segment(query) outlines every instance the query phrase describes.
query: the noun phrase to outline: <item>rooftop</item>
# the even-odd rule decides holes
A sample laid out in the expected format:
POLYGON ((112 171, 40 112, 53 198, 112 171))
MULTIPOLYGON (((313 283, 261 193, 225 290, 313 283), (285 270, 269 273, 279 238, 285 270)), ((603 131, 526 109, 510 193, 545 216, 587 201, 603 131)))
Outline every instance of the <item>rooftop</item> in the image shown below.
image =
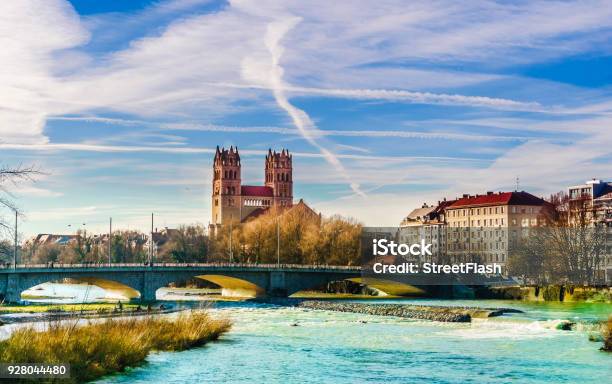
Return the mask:
POLYGON ((514 192, 499 192, 497 193, 489 192, 483 195, 465 195, 452 204, 447 208, 451 209, 462 207, 472 207, 496 205, 534 205, 539 206, 547 203, 544 200, 524 191, 516 191, 514 192))
POLYGON ((245 185, 241 186, 241 195, 244 196, 269 197, 273 197, 273 190, 271 187, 263 186, 252 186, 245 185))

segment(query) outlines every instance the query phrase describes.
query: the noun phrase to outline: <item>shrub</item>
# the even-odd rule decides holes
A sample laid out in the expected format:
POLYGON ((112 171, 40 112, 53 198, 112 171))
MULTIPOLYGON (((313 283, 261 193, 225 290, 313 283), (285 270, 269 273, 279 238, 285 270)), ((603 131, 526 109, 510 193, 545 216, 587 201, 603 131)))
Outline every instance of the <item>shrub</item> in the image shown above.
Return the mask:
POLYGON ((603 338, 604 336, 604 345, 601 350, 612 352, 612 317, 611 315, 608 319, 607 324, 604 325, 603 338))
MULTIPOLYGON (((107 374, 122 371, 126 368, 136 366, 142 363, 150 351, 178 351, 199 346, 216 339, 231 327, 229 320, 212 318, 206 311, 192 311, 179 314, 176 318, 154 317, 119 319, 106 319, 102 321, 90 321, 84 325, 79 325, 77 320, 66 322, 51 322, 45 331, 39 331, 31 327, 21 328, 13 332, 9 338, 0 342, 0 362, 9 363, 38 363, 53 364, 68 363, 71 367, 71 378, 69 382, 77 383, 93 380, 107 374)), ((56 381, 66 383, 66 379, 56 381)))

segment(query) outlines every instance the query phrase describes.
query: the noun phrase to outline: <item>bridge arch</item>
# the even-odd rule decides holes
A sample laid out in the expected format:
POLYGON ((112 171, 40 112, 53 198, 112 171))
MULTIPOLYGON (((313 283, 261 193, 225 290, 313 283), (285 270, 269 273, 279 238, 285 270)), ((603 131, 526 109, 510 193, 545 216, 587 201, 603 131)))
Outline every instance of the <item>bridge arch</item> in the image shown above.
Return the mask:
POLYGON ((412 296, 421 296, 427 293, 426 291, 416 286, 405 283, 392 280, 368 277, 356 277, 347 279, 348 280, 368 286, 388 295, 407 297, 412 296))
MULTIPOLYGON (((79 283, 86 283, 100 288, 105 291, 104 299, 121 300, 131 300, 140 298, 142 293, 137 289, 138 285, 137 282, 126 279, 122 276, 118 276, 112 279, 105 278, 101 278, 97 276, 85 275, 70 275, 69 279, 79 283)), ((52 274, 35 274, 27 276, 21 276, 19 283, 12 295, 13 297, 11 301, 16 301, 22 297, 23 293, 46 283, 61 282, 65 280, 65 276, 52 274)), ((100 298, 102 297, 92 297, 91 299, 100 298)))
POLYGON ((222 272, 220 273, 214 272, 209 273, 179 272, 156 277, 155 294, 155 299, 164 299, 160 294, 160 290, 167 288, 173 283, 184 282, 194 279, 197 279, 211 283, 220 290, 220 295, 224 297, 245 297, 245 298, 262 296, 266 294, 266 289, 267 285, 265 279, 255 274, 250 275, 247 273, 240 273, 222 272))
POLYGON ((194 277, 209 281, 219 286, 222 291, 221 295, 228 297, 256 297, 265 295, 266 289, 248 280, 230 276, 218 274, 208 274, 204 275, 199 275, 194 277))

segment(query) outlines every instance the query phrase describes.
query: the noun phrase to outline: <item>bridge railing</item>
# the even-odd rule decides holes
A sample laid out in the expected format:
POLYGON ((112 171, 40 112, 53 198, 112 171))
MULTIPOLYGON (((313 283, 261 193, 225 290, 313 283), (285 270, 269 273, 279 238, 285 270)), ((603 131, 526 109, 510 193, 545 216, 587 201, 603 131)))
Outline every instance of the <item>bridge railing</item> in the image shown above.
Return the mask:
POLYGON ((35 264, 17 264, 15 268, 11 263, 0 264, 0 269, 8 270, 13 269, 46 269, 55 268, 59 269, 110 268, 140 268, 144 267, 157 268, 186 268, 190 267, 195 268, 248 268, 259 269, 263 268, 268 269, 316 269, 339 270, 356 271, 361 270, 361 266, 344 266, 321 264, 312 264, 308 265, 300 264, 265 264, 243 263, 232 263, 227 262, 223 263, 57 263, 35 264))

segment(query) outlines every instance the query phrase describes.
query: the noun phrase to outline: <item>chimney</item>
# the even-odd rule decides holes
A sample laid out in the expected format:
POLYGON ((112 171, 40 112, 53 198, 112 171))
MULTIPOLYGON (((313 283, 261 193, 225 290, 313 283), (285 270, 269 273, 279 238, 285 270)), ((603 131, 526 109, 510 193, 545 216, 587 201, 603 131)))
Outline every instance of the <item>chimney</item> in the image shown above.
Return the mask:
POLYGON ((487 196, 489 196, 493 195, 493 192, 491 191, 487 191, 487 196))
POLYGON ((469 196, 469 194, 463 194, 463 198, 468 198, 469 196))

